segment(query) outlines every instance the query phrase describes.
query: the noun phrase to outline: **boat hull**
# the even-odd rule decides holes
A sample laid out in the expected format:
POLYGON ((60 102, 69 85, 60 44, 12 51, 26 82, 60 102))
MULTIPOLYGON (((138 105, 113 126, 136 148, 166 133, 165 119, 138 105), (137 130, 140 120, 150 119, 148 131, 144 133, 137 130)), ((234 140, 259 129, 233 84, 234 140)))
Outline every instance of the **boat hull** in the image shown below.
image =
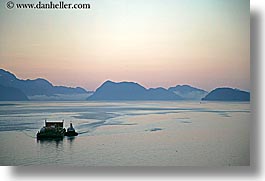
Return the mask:
POLYGON ((58 134, 50 135, 37 133, 37 140, 41 140, 52 139, 57 139, 55 140, 63 139, 64 135, 65 134, 56 135, 58 134))
POLYGON ((77 132, 73 131, 67 131, 65 134, 65 136, 77 136, 79 134, 77 132))
POLYGON ((63 139, 64 135, 66 131, 65 129, 61 128, 47 128, 43 131, 41 131, 36 134, 38 135, 36 135, 38 140, 51 139, 63 139))

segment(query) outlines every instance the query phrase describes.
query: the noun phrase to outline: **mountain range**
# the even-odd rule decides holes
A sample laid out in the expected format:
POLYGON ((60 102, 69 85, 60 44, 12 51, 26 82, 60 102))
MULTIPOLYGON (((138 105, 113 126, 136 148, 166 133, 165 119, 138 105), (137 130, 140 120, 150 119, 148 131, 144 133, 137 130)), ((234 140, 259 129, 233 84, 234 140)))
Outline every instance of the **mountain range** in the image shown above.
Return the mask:
POLYGON ((179 100, 183 99, 179 96, 163 88, 153 88, 147 89, 137 83, 131 82, 120 82, 118 83, 110 81, 106 81, 96 90, 94 94, 87 98, 87 100, 179 100))
POLYGON ((73 87, 58 86, 54 86, 48 81, 44 79, 40 78, 39 78, 32 80, 29 79, 25 80, 19 79, 13 74, 3 69, 0 69, 0 85, 5 86, 3 87, 15 88, 19 90, 23 93, 31 100, 42 100, 46 98, 52 98, 65 97, 66 94, 69 98, 69 95, 73 96, 85 94, 87 98, 87 96, 92 92, 84 89, 80 87, 72 88, 73 87), (40 99, 35 99, 36 97, 40 99))
POLYGON ((171 87, 167 89, 159 87, 160 88, 153 88, 147 89, 139 84, 134 82, 115 82, 108 80, 101 85, 91 96, 86 99, 89 100, 101 100, 99 101, 108 100, 193 100, 216 101, 250 101, 250 92, 242 91, 238 89, 226 88, 218 88, 214 90, 209 93, 207 91, 200 89, 187 85, 178 85, 174 87, 171 87))
POLYGON ((32 80, 29 79, 25 80, 19 79, 13 74, 3 69, 0 69, 0 101, 16 101, 35 100, 42 101, 44 100, 49 101, 56 100, 54 101, 69 100, 75 101, 86 100, 92 101, 115 100, 194 100, 217 101, 250 101, 250 93, 248 92, 230 88, 218 88, 208 93, 207 91, 187 85, 179 85, 166 89, 161 87, 157 88, 150 88, 148 89, 137 83, 133 82, 114 82, 109 80, 103 83, 95 92, 86 90, 80 87, 75 88, 62 86, 55 86, 45 79, 39 78, 32 80))

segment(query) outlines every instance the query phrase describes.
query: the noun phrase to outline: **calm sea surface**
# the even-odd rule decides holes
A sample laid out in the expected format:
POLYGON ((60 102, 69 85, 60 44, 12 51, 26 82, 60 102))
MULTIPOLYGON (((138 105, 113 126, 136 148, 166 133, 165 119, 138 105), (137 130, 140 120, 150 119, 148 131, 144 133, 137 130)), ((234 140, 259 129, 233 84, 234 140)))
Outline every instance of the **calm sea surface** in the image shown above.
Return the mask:
POLYGON ((90 166, 134 166, 138 165, 149 166, 155 165, 160 166, 174 165, 185 166, 218 166, 241 165, 249 165, 249 146, 250 104, 235 102, 196 102, 186 101, 140 102, 133 102, 0 102, 0 165, 67 165, 90 166), (79 135, 73 139, 65 137, 62 141, 36 141, 36 133, 44 124, 45 118, 49 121, 57 121, 64 120, 66 129, 71 121, 79 135))

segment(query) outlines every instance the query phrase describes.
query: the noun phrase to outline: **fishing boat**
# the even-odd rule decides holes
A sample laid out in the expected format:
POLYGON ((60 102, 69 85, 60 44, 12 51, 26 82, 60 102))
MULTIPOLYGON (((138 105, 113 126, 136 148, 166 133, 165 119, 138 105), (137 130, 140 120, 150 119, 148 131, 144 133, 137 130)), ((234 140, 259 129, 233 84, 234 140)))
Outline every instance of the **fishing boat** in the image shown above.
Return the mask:
POLYGON ((66 132, 65 128, 63 128, 64 120, 59 122, 54 122, 46 121, 45 119, 45 125, 39 130, 37 134, 37 138, 38 140, 47 139, 63 139, 64 136, 66 132))
POLYGON ((72 123, 70 123, 70 127, 68 128, 67 129, 67 133, 66 131, 65 136, 77 136, 78 134, 73 127, 72 123))

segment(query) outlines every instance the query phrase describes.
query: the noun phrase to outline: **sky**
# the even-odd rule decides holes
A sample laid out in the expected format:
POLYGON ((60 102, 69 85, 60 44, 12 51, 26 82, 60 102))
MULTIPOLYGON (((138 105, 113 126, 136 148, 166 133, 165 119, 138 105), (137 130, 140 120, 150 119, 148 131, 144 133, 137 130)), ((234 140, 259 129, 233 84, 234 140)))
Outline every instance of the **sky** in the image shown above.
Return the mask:
MULTIPOLYGON (((249 0, 140 0, 64 0, 65 3, 71 2, 88 3, 92 6, 90 10, 53 10, 7 9, 5 5, 6 1, 1 1, 0 12, 0 67, 12 72, 22 79, 45 78, 55 85, 80 86, 90 90, 94 90, 107 80, 118 81, 130 81, 137 82, 146 87, 163 87, 167 88, 179 84, 187 84, 207 90, 211 90, 217 87, 232 87, 250 91, 250 13, 249 0)), ((14 0, 14 2, 40 2, 31 0, 14 0)))

